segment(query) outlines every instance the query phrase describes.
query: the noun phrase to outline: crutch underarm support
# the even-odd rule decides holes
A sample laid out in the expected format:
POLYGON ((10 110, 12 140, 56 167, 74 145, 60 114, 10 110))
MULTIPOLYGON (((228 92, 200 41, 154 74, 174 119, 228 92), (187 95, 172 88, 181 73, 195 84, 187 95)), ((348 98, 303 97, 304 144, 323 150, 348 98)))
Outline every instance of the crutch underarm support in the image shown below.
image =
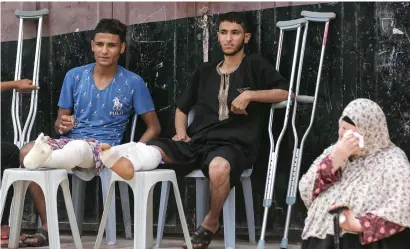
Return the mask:
POLYGON ((300 26, 306 23, 306 19, 304 18, 300 18, 298 19, 286 21, 281 21, 277 22, 276 26, 282 30, 289 30, 296 29, 300 26))
POLYGON ((17 10, 15 11, 15 15, 20 18, 37 18, 41 17, 45 15, 48 15, 49 11, 47 8, 44 9, 32 11, 27 11, 17 10))
POLYGON ((315 12, 307 11, 303 11, 302 10, 301 15, 304 16, 306 20, 318 22, 325 22, 330 21, 330 20, 335 18, 336 16, 336 14, 332 12, 315 12))

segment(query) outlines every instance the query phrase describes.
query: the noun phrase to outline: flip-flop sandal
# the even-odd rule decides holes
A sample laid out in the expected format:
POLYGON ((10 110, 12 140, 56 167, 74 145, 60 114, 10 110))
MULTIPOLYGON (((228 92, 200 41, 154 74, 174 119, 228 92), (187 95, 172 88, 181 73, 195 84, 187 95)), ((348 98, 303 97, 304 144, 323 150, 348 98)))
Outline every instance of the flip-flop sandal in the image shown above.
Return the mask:
MULTIPOLYGON (((1 234, 1 247, 4 248, 8 247, 9 237, 9 233, 3 233, 5 234, 1 234), (6 241, 6 243, 3 242, 6 241)), ((21 235, 19 239, 19 248, 27 247, 27 244, 23 243, 23 241, 25 238, 25 237, 21 235)))
POLYGON ((43 228, 39 228, 36 233, 32 234, 24 235, 25 237, 23 241, 21 241, 27 245, 27 246, 32 247, 37 247, 48 246, 48 231, 43 228), (36 241, 34 242, 26 239, 36 239, 36 241))
MULTIPOLYGON (((215 233, 214 233, 200 225, 191 238, 191 242, 194 249, 207 249, 210 244, 212 240, 214 235, 220 231, 220 225, 218 229, 215 233), (195 247, 194 245, 200 245, 195 247)), ((181 248, 187 249, 188 248, 186 244, 181 246, 183 247, 181 248)))

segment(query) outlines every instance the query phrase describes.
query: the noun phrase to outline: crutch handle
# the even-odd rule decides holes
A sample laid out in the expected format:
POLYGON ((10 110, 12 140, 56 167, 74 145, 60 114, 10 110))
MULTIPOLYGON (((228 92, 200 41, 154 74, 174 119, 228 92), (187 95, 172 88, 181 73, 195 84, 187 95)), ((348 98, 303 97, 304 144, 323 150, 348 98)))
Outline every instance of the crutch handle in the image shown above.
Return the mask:
POLYGON ((49 11, 47 8, 44 8, 44 9, 32 11, 28 11, 18 10, 15 11, 15 15, 20 18, 38 18, 43 16, 48 15, 49 11))
POLYGON ((296 19, 287 21, 278 21, 276 25, 276 26, 282 30, 289 30, 296 29, 302 25, 306 23, 306 19, 304 18, 298 18, 300 19, 296 19))
POLYGON ((327 22, 336 17, 336 14, 332 12, 316 12, 306 11, 302 11, 301 14, 303 16, 309 21, 322 22, 327 22))
POLYGON ((286 101, 288 100, 277 103, 272 104, 272 108, 275 109, 286 108, 287 106, 288 101, 286 101))
POLYGON ((308 103, 313 103, 315 98, 313 96, 303 95, 300 95, 296 96, 296 98, 297 102, 308 103))

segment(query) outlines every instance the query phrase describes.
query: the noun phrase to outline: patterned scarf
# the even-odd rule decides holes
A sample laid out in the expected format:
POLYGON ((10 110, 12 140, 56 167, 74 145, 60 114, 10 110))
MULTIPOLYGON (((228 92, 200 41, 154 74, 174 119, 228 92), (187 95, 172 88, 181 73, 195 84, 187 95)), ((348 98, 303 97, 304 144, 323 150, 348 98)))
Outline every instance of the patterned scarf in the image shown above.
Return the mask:
POLYGON ((327 234, 334 235, 332 216, 328 214, 328 208, 333 204, 347 203, 357 218, 363 213, 370 213, 389 221, 405 227, 410 227, 410 165, 405 153, 390 141, 386 118, 381 108, 373 101, 366 99, 355 99, 345 109, 341 117, 348 116, 357 126, 359 133, 363 135, 365 144, 364 153, 350 161, 346 161, 341 180, 322 193, 312 202, 312 196, 317 169, 320 163, 332 150, 333 145, 326 149, 314 162, 306 174, 301 177, 299 188, 301 197, 308 209, 308 213, 302 235, 302 239, 313 237, 324 239, 327 234))

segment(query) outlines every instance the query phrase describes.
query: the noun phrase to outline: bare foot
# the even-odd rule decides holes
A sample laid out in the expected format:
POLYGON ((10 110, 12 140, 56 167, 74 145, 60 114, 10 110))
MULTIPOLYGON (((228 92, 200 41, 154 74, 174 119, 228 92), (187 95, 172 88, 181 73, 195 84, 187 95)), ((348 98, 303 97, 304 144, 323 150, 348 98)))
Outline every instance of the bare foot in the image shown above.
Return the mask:
POLYGON ((101 147, 99 148, 99 152, 105 151, 110 149, 111 147, 112 146, 106 143, 102 143, 101 147))

